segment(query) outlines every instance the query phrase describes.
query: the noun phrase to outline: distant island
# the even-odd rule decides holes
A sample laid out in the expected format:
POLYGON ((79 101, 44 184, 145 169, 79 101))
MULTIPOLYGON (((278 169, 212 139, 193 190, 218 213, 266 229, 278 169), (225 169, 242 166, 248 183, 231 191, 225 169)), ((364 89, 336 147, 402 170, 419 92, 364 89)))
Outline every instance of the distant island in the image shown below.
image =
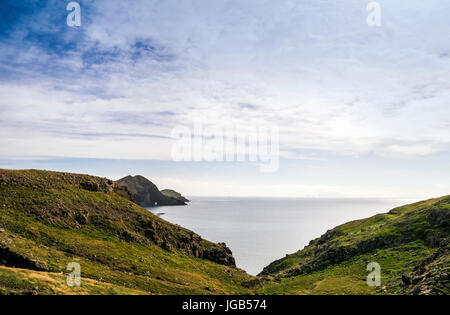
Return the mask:
POLYGON ((116 181, 117 185, 121 186, 125 186, 131 194, 132 200, 142 207, 148 207, 174 205, 185 205, 189 200, 176 191, 168 189, 160 191, 156 185, 146 178, 140 175, 135 176, 127 176, 123 178, 116 181))

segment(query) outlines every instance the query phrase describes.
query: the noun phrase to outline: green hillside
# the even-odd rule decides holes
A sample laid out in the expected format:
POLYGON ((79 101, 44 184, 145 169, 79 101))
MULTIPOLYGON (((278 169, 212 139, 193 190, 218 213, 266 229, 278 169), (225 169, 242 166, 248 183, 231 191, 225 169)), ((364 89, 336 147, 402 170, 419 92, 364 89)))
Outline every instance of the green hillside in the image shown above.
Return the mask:
POLYGON ((177 294, 244 293, 248 291, 239 284, 251 278, 246 273, 236 268, 231 252, 225 245, 208 242, 189 230, 170 224, 130 201, 128 192, 109 180, 92 176, 42 171, 18 171, 0 170, 0 266, 0 292, 27 294, 104 294, 108 293, 125 294, 177 294), (81 265, 82 283, 81 288, 69 288, 65 282, 66 265, 71 262, 77 262, 81 265))
POLYGON ((128 190, 108 179, 84 175, 33 170, 25 171, 0 170, 0 294, 448 294, 450 289, 449 273, 450 261, 449 245, 450 233, 450 197, 437 198, 394 209, 387 213, 347 223, 331 230, 301 250, 276 261, 267 266, 258 277, 253 277, 235 267, 235 260, 226 245, 209 242, 193 232, 165 221, 134 203, 128 190), (69 287, 66 283, 67 265, 73 261, 81 265, 82 287, 69 287), (365 268, 369 262, 377 262, 381 267, 381 287, 370 287, 365 283, 368 272, 365 268))
POLYGON ((293 294, 414 294, 448 294, 450 289, 449 273, 450 263, 449 241, 450 231, 450 197, 447 196, 397 208, 386 214, 381 214, 365 219, 350 222, 332 229, 319 238, 312 241, 302 250, 272 263, 264 269, 261 274, 265 280, 260 288, 260 293, 293 294), (370 261, 380 263, 382 285, 378 287, 370 287, 365 283, 368 272, 365 268, 370 261))

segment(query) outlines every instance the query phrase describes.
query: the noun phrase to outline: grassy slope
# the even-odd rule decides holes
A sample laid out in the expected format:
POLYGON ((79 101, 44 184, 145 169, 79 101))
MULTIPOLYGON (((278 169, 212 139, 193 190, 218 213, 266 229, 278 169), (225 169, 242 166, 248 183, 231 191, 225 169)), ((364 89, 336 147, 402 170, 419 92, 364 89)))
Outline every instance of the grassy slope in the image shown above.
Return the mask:
POLYGON ((251 277, 242 271, 204 259, 207 255, 223 254, 222 249, 215 244, 202 240, 192 232, 166 222, 122 197, 123 193, 111 191, 112 186, 104 185, 105 180, 88 176, 38 171, 10 171, 0 170, 0 247, 6 248, 29 261, 38 261, 40 266, 45 266, 42 271, 0 267, 0 292, 58 294, 83 293, 100 294, 119 293, 197 294, 220 293, 248 293, 240 284, 251 277), (65 268, 69 262, 79 262, 82 270, 82 287, 73 289, 65 286, 65 268), (194 253, 204 252, 203 258, 197 258, 194 253), (89 191, 79 186, 89 187, 89 191))
POLYGON ((359 220, 347 223, 329 231, 320 238, 313 241, 302 250, 274 262, 263 271, 265 278, 271 281, 262 282, 258 287, 260 293, 271 294, 397 294, 408 293, 408 287, 403 284, 401 276, 411 274, 419 263, 439 250, 446 246, 447 250, 441 254, 439 260, 441 264, 441 283, 446 282, 446 288, 436 287, 432 288, 432 293, 440 293, 449 294, 448 287, 448 269, 450 265, 448 250, 448 240, 450 233, 448 222, 450 207, 450 197, 442 197, 394 209, 386 214, 380 214, 367 219, 359 220), (367 262, 378 262, 381 266, 382 288, 372 288, 366 285, 366 278, 368 274, 366 270, 367 262))
MULTIPOLYGON (((312 242, 305 249, 274 262, 265 269, 261 277, 255 278, 237 269, 222 264, 233 264, 223 247, 203 240, 192 232, 164 221, 129 201, 126 191, 118 190, 105 179, 88 176, 38 171, 0 171, 0 249, 5 248, 35 265, 29 268, 15 268, 0 266, 0 293, 51 294, 222 294, 238 293, 281 294, 378 294, 407 293, 411 289, 402 284, 402 275, 409 274, 431 279, 436 277, 428 271, 429 266, 448 274, 449 258, 448 251, 443 251, 442 242, 449 237, 448 216, 450 205, 450 197, 444 197, 398 208, 387 213, 341 225, 312 242), (69 288, 65 283, 66 264, 74 261, 80 263, 82 270, 82 288, 69 288), (366 286, 366 264, 376 260, 381 266, 383 288, 374 288, 366 286), (420 262, 434 254, 438 257, 422 262, 423 268, 417 268, 420 262)), ((449 292, 439 287, 440 293, 449 292)))

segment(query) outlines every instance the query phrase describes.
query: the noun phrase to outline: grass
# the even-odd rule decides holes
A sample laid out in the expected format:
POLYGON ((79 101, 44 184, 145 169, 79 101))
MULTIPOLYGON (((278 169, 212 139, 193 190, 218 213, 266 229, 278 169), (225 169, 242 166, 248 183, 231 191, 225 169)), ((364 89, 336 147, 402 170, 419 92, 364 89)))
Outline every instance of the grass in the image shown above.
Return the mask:
MULTIPOLYGON (((128 192, 106 179, 92 176, 42 171, 16 171, 0 170, 0 294, 403 294, 407 292, 401 276, 415 271, 415 266, 439 250, 439 241, 449 238, 448 214, 450 209, 450 197, 443 197, 393 209, 388 213, 346 223, 329 231, 302 250, 271 263, 260 277, 252 277, 234 266, 234 260, 225 246, 207 241, 191 231, 165 221, 130 201, 128 192), (75 261, 81 265, 82 286, 72 288, 66 285, 66 265, 75 261), (366 267, 369 262, 378 262, 381 267, 382 286, 376 288, 366 285, 367 272, 366 267), (1 254, 3 249, 12 254, 1 254)), ((446 252, 427 265, 441 270, 448 264, 449 254, 446 252)), ((448 294, 444 286, 437 286, 433 292, 448 294)))
MULTIPOLYGON (((4 245, 24 257, 45 262, 48 268, 48 278, 42 277, 45 272, 4 269, 0 270, 0 287, 4 292, 21 293, 29 293, 31 288, 38 287, 34 292, 42 294, 67 294, 66 284, 59 275, 64 272, 68 262, 79 262, 82 269, 82 280, 85 285, 83 293, 98 294, 107 292, 120 294, 125 293, 170 294, 243 294, 249 291, 240 284, 252 277, 241 270, 187 254, 188 245, 195 244, 205 251, 213 248, 217 245, 204 240, 192 232, 164 221, 129 201, 113 193, 108 194, 100 191, 93 192, 81 189, 74 184, 64 185, 49 183, 50 187, 33 187, 3 183, 0 187, 0 244, 4 245), (156 233, 164 235, 171 241, 170 250, 164 249, 159 237, 151 239, 145 236, 146 230, 138 224, 156 229, 156 233), (74 219, 82 211, 90 214, 87 224, 80 224, 74 219), (135 236, 127 239, 122 236, 125 232, 135 236), (30 277, 36 277, 35 281, 30 281, 30 277)), ((32 173, 34 179, 38 182, 36 175, 32 173)), ((44 178, 48 173, 40 173, 44 178)), ((21 182, 13 176, 15 182, 21 182)))
POLYGON ((404 287, 401 279, 401 275, 412 271, 413 267, 425 257, 433 253, 436 249, 431 249, 421 242, 417 241, 393 248, 376 250, 366 254, 360 255, 336 265, 332 265, 323 270, 318 271, 293 277, 278 278, 278 280, 274 282, 275 277, 259 286, 256 291, 260 294, 273 294, 277 295, 290 294, 300 294, 334 295, 349 294, 353 295, 400 294, 404 294, 404 287), (369 262, 376 262, 380 264, 381 268, 381 287, 371 287, 367 285, 366 280, 369 272, 365 269, 369 262))
MULTIPOLYGON (((450 235, 448 220, 450 205, 450 198, 446 196, 396 208, 385 214, 379 214, 369 218, 346 223, 331 230, 319 238, 313 241, 304 249, 276 261, 266 267, 262 274, 269 280, 262 283, 256 291, 262 294, 404 294, 409 291, 402 280, 402 275, 412 273, 417 265, 438 251, 440 244, 448 243, 450 235), (378 262, 382 269, 382 288, 374 289, 365 284, 368 273, 366 267, 369 262, 378 262), (442 222, 437 219, 440 215, 442 222)), ((443 254, 443 262, 448 261, 448 251, 443 254)), ((440 273, 443 267, 435 264, 435 269, 440 273)), ((434 292, 442 290, 438 288, 434 292)))

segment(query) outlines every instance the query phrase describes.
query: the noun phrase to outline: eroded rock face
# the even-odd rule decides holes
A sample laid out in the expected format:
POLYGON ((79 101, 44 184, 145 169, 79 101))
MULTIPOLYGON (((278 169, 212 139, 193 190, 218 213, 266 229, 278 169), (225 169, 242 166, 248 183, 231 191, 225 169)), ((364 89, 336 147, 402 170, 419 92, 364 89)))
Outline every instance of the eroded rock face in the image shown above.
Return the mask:
POLYGON ((208 250, 203 253, 202 258, 204 258, 215 262, 224 265, 231 266, 235 267, 236 265, 235 260, 230 249, 227 247, 225 243, 218 243, 220 244, 215 244, 208 250))
POLYGON ((32 259, 26 256, 16 252, 3 244, 0 244, 0 264, 10 267, 17 268, 21 268, 34 270, 39 271, 48 271, 48 267, 46 263, 38 260, 32 259))
POLYGON ((209 260, 220 264, 232 267, 236 266, 235 260, 232 255, 232 251, 227 247, 225 243, 212 243, 202 239, 199 235, 195 233, 180 227, 177 228, 177 233, 167 229, 165 225, 161 224, 157 221, 147 222, 149 221, 141 221, 141 224, 146 228, 144 233, 145 237, 162 248, 168 251, 176 250, 180 250, 188 255, 209 260))
POLYGON ((185 201, 180 198, 176 198, 167 196, 160 192, 157 186, 143 176, 137 175, 139 176, 128 176, 121 179, 115 182, 120 186, 124 186, 131 192, 132 200, 142 207, 149 207, 167 205, 186 205, 185 201))
POLYGON ((436 208, 435 208, 430 210, 429 219, 430 220, 434 221, 442 227, 450 227, 450 212, 448 209, 436 208))
POLYGON ((449 239, 444 240, 445 244, 434 254, 430 256, 417 265, 411 274, 407 275, 402 275, 402 280, 406 287, 407 293, 414 295, 443 294, 448 294, 450 291, 450 277, 449 273, 450 269, 450 250, 449 239))

